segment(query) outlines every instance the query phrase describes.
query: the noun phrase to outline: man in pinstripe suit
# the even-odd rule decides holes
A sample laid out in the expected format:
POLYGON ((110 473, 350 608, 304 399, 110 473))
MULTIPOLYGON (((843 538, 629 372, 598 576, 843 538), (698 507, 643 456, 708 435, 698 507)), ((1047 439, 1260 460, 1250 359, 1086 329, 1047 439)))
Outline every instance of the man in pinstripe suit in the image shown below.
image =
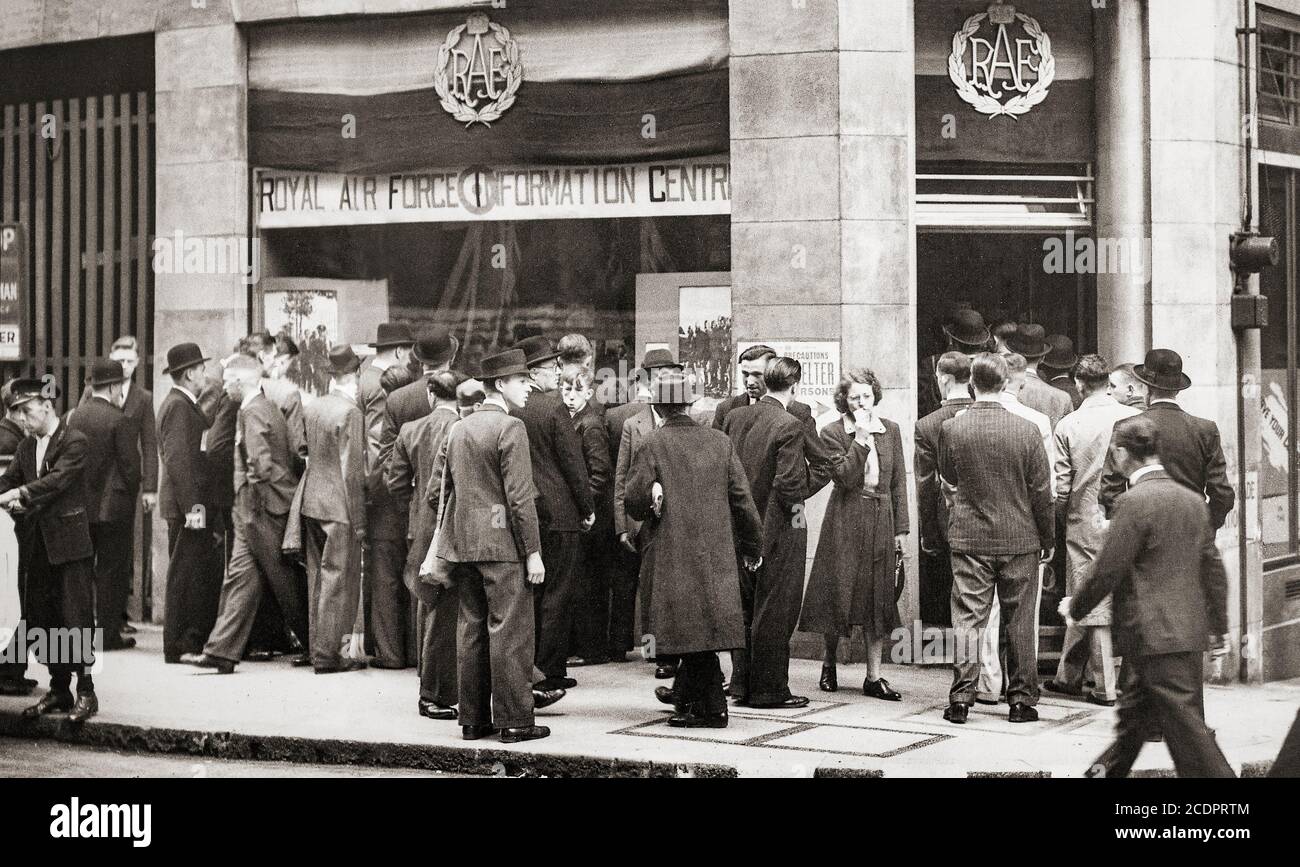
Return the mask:
POLYGON ((954 680, 945 719, 964 724, 975 695, 980 665, 976 647, 978 634, 988 624, 995 588, 1003 622, 1007 623, 1010 722, 1035 722, 1038 693, 1036 649, 1038 564, 1052 559, 1054 540, 1051 479, 1047 455, 1039 431, 1033 424, 1009 412, 999 399, 1008 375, 1006 361, 986 352, 973 361, 971 379, 977 401, 964 413, 943 423, 938 469, 949 490, 949 541, 954 579, 951 602, 953 627, 957 640, 954 680))

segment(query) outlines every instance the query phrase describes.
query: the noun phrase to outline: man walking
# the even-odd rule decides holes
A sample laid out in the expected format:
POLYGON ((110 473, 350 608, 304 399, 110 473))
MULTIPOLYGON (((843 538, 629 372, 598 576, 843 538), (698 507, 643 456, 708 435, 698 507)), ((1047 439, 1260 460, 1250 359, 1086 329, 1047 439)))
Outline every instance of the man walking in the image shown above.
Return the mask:
POLYGON ((1116 644, 1123 657, 1125 687, 1120 703, 1116 740, 1089 769, 1087 776, 1125 777, 1129 773, 1153 722, 1158 722, 1179 776, 1227 778, 1235 776, 1206 726, 1203 713, 1202 654, 1210 647, 1216 655, 1227 652, 1226 577, 1202 494, 1174 480, 1161 463, 1161 431, 1156 421, 1145 414, 1117 422, 1111 439, 1112 465, 1127 477, 1129 488, 1114 503, 1114 517, 1090 577, 1074 597, 1061 600, 1060 611, 1069 624, 1084 618, 1102 599, 1113 594, 1116 644))
POLYGON ((921 563, 923 579, 921 586, 921 619, 926 623, 950 627, 950 604, 952 577, 947 538, 947 509, 938 471, 939 442, 942 424, 966 409, 974 402, 969 393, 971 362, 969 357, 962 352, 950 351, 938 357, 935 370, 943 400, 941 406, 917 422, 915 433, 914 467, 921 531, 921 563))
POLYGON ((0 508, 23 513, 21 545, 24 616, 29 629, 52 631, 67 629, 80 639, 47 647, 42 661, 50 670, 50 688, 38 703, 22 711, 25 719, 67 711, 69 722, 83 723, 99 710, 90 668, 93 664, 94 594, 92 571, 93 547, 89 529, 84 469, 88 445, 84 434, 62 424, 43 381, 30 379, 14 381, 10 400, 21 409, 28 434, 20 444, 13 461, 0 479, 0 508), (73 674, 77 677, 76 698, 70 690, 73 674))
POLYGON ((939 463, 940 475, 953 491, 949 511, 949 541, 953 570, 952 621, 958 644, 946 720, 964 724, 975 695, 979 671, 978 639, 988 622, 995 591, 1008 636, 1009 718, 1013 723, 1037 721, 1036 629, 1039 563, 1051 560, 1054 534, 1050 469, 1037 427, 1009 412, 999 399, 1008 375, 1005 359, 985 352, 973 361, 971 378, 976 400, 967 411, 942 424, 939 463))
POLYGON ((204 366, 209 360, 195 343, 182 343, 168 350, 166 372, 172 379, 173 387, 163 400, 158 414, 159 446, 162 468, 159 510, 168 524, 169 560, 166 587, 164 635, 164 658, 167 663, 179 663, 182 653, 200 652, 214 624, 219 603, 224 567, 224 523, 214 498, 208 460, 208 421, 197 401, 206 381, 204 366))
POLYGON ((526 424, 509 412, 530 403, 530 373, 522 350, 511 350, 482 359, 480 377, 486 396, 479 409, 450 428, 446 441, 445 468, 441 480, 435 557, 444 587, 459 585, 459 713, 464 739, 477 740, 500 730, 503 743, 545 738, 551 730, 534 724, 533 662, 534 656, 534 588, 545 580, 529 442, 526 424))
POLYGON ((239 355, 227 365, 224 375, 226 394, 239 409, 236 422, 234 468, 233 543, 228 575, 223 585, 217 622, 201 654, 183 654, 181 662, 229 674, 244 655, 266 586, 272 591, 285 623, 301 643, 308 640, 307 611, 295 575, 280 551, 288 514, 298 483, 288 426, 282 413, 260 389, 262 367, 256 360, 239 355))
POLYGON ((732 696, 738 704, 756 708, 797 708, 807 706, 808 698, 791 694, 788 681, 789 645, 798 622, 802 602, 808 532, 803 503, 829 480, 829 467, 818 464, 810 468, 805 448, 805 424, 787 410, 802 372, 798 361, 780 356, 769 364, 764 374, 765 394, 754 405, 733 410, 726 418, 723 426, 746 473, 755 506, 763 518, 762 564, 756 571, 742 570, 741 581, 748 631, 746 646, 733 652, 732 696))
MULTIPOLYGON (((1138 414, 1138 410, 1122 405, 1107 393, 1110 371, 1105 359, 1095 354, 1080 358, 1075 369, 1075 383, 1083 399, 1079 408, 1060 422, 1055 433, 1054 483, 1058 513, 1065 526, 1067 557, 1065 596, 1074 596, 1089 573, 1106 536, 1106 522, 1097 501, 1101 478, 1113 429, 1118 421, 1138 414)), ((1111 635, 1111 607, 1109 599, 1102 600, 1088 617, 1067 628, 1055 678, 1043 684, 1049 691, 1074 695, 1083 695, 1085 662, 1089 662, 1095 685, 1086 697, 1091 702, 1107 706, 1114 705, 1117 694, 1111 635)))
POLYGON ((103 646, 106 651, 135 647, 135 639, 121 634, 124 626, 123 614, 130 585, 129 574, 140 466, 137 431, 128 423, 121 408, 121 390, 126 378, 121 363, 109 360, 94 362, 91 372, 92 398, 68 414, 68 427, 86 435, 88 447, 84 471, 91 536, 95 551, 94 564, 96 624, 103 630, 103 646))
POLYGON ((558 353, 544 336, 533 336, 520 341, 514 348, 524 352, 533 390, 525 405, 511 406, 511 414, 524 421, 538 501, 537 510, 547 582, 535 590, 536 665, 546 676, 537 686, 540 690, 575 687, 576 681, 567 676, 567 661, 579 565, 580 533, 589 531, 595 520, 595 505, 582 452, 581 440, 558 393, 558 353))
POLYGON ((367 458, 364 419, 357 401, 357 372, 361 363, 348 344, 338 344, 329 351, 331 383, 329 393, 313 400, 304 413, 309 463, 304 477, 301 513, 306 522, 305 546, 308 566, 308 622, 311 664, 318 674, 351 671, 366 666, 363 660, 342 658, 342 640, 351 633, 357 617, 360 592, 361 547, 365 534, 364 482, 367 458))
MULTIPOLYGON (((1227 515, 1235 505, 1235 493, 1226 476, 1226 463, 1216 422, 1194 416, 1184 410, 1177 402, 1178 394, 1192 385, 1191 380, 1183 371, 1182 357, 1173 350, 1155 349, 1147 354, 1144 364, 1134 367, 1133 375, 1148 388, 1148 408, 1143 415, 1152 421, 1158 433, 1161 462, 1171 479, 1194 490, 1207 501, 1211 527, 1216 531, 1223 526, 1227 515)), ((1102 479, 1099 502, 1109 518, 1114 503, 1127 484, 1125 474, 1109 459, 1102 479)))

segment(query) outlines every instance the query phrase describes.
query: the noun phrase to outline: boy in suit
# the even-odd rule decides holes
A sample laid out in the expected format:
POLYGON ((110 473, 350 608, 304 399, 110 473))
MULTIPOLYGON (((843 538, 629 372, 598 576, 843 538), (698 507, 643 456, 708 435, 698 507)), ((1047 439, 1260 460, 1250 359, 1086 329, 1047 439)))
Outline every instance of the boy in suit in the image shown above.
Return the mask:
POLYGON ((1123 655, 1125 689, 1120 700, 1116 740, 1091 767, 1086 776, 1127 776, 1145 741, 1151 722, 1158 721, 1179 776, 1229 778, 1235 776, 1206 726, 1203 713, 1202 654, 1209 647, 1215 655, 1227 654, 1226 576, 1202 495, 1175 481, 1162 464, 1159 426, 1144 414, 1116 422, 1111 440, 1112 464, 1126 476, 1130 488, 1115 501, 1114 516, 1090 577, 1072 598, 1062 599, 1059 610, 1069 625, 1085 617, 1104 598, 1113 593, 1113 626, 1118 651, 1123 655))

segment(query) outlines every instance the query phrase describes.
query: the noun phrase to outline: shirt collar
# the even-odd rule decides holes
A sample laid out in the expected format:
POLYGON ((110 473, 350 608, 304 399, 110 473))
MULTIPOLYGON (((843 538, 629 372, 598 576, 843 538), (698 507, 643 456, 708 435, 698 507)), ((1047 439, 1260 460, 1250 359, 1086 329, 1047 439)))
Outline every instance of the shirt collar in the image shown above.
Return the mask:
POLYGON ((1106 392, 1102 391, 1085 397, 1081 403, 1079 408, 1104 406, 1119 405, 1119 402, 1106 392))
POLYGON ((1180 406, 1176 400, 1172 398, 1160 398, 1162 399, 1148 400, 1148 407, 1160 404, 1171 404, 1176 407, 1180 406))
POLYGON ((452 407, 444 405, 435 405, 432 410, 436 412, 440 410, 449 412, 459 417, 459 409, 456 407, 452 407))
POLYGON ((784 395, 779 395, 769 392, 763 396, 769 398, 773 401, 780 404, 784 408, 788 409, 789 403, 792 399, 792 397, 788 392, 784 395))
POLYGON ((483 408, 491 407, 506 412, 510 412, 509 408, 504 399, 498 395, 488 395, 485 399, 482 405, 483 408))
POLYGON ((1159 471, 1163 473, 1164 469, 1163 464, 1157 463, 1144 466, 1133 472, 1129 477, 1129 482, 1130 486, 1134 484, 1148 474, 1159 471))
POLYGON ((50 432, 42 436, 37 437, 37 441, 48 441, 58 430, 62 420, 56 416, 54 420, 54 426, 50 432))
POLYGON ((174 384, 173 389, 181 391, 194 405, 198 405, 198 397, 183 386, 174 384))

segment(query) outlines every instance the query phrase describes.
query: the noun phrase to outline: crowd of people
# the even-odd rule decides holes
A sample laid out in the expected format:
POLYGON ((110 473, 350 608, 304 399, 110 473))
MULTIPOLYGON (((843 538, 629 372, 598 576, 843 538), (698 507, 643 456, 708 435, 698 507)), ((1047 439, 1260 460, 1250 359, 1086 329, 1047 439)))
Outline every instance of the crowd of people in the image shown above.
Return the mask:
MULTIPOLYGON (((810 701, 790 689, 790 644, 797 628, 825 638, 819 689, 837 692, 839 642, 861 627, 867 647, 863 695, 891 702, 903 697, 880 673, 885 641, 898 626, 904 540, 910 529, 906 462, 900 426, 879 413, 883 385, 869 368, 848 367, 835 394, 836 418, 816 420, 798 396, 801 366, 762 344, 738 356, 745 391, 718 404, 710 426, 690 414, 708 385, 664 349, 648 350, 620 406, 597 401, 593 346, 583 335, 531 336, 461 372, 456 338, 443 328, 416 335, 403 323, 384 323, 364 362, 347 343, 328 348, 329 392, 308 401, 284 375, 297 348, 284 337, 255 332, 219 362, 189 342, 168 349, 165 373, 173 383, 153 420, 153 396, 130 380, 139 356, 129 337, 93 367, 84 401, 63 417, 47 382, 25 378, 5 384, 0 448, 15 455, 0 481, 0 502, 19 522, 24 615, 30 626, 102 627, 107 650, 133 645, 122 610, 132 570, 130 540, 137 498, 167 521, 169 552, 163 645, 165 661, 231 673, 244 660, 286 651, 320 675, 371 667, 418 669, 420 715, 460 723, 465 739, 533 740, 550 734, 533 715, 578 685, 570 668, 626 662, 635 648, 652 657, 671 727, 726 727, 729 707, 800 708, 810 701), (806 588, 807 499, 832 486, 806 588), (732 654, 728 683, 718 654, 732 654)), ((1224 648, 1226 580, 1213 537, 1234 503, 1216 427, 1180 408, 1176 396, 1190 385, 1173 350, 1154 349, 1140 365, 1115 367, 1030 323, 989 331, 978 312, 963 309, 946 326, 949 350, 922 362, 915 462, 921 555, 946 572, 956 652, 947 721, 963 724, 973 703, 1007 702, 1012 723, 1037 720, 1039 603, 1044 567, 1063 544, 1067 591, 1060 610, 1068 625, 1058 671, 1045 689, 1120 708, 1120 737, 1092 772, 1123 775, 1146 739, 1163 732, 1181 771, 1231 774, 1203 721, 1200 653, 1224 648)), ((98 709, 88 665, 59 664, 31 716, 61 711, 83 721, 98 709)), ((0 672, 0 687, 13 692, 33 685, 13 668, 0 672)))

